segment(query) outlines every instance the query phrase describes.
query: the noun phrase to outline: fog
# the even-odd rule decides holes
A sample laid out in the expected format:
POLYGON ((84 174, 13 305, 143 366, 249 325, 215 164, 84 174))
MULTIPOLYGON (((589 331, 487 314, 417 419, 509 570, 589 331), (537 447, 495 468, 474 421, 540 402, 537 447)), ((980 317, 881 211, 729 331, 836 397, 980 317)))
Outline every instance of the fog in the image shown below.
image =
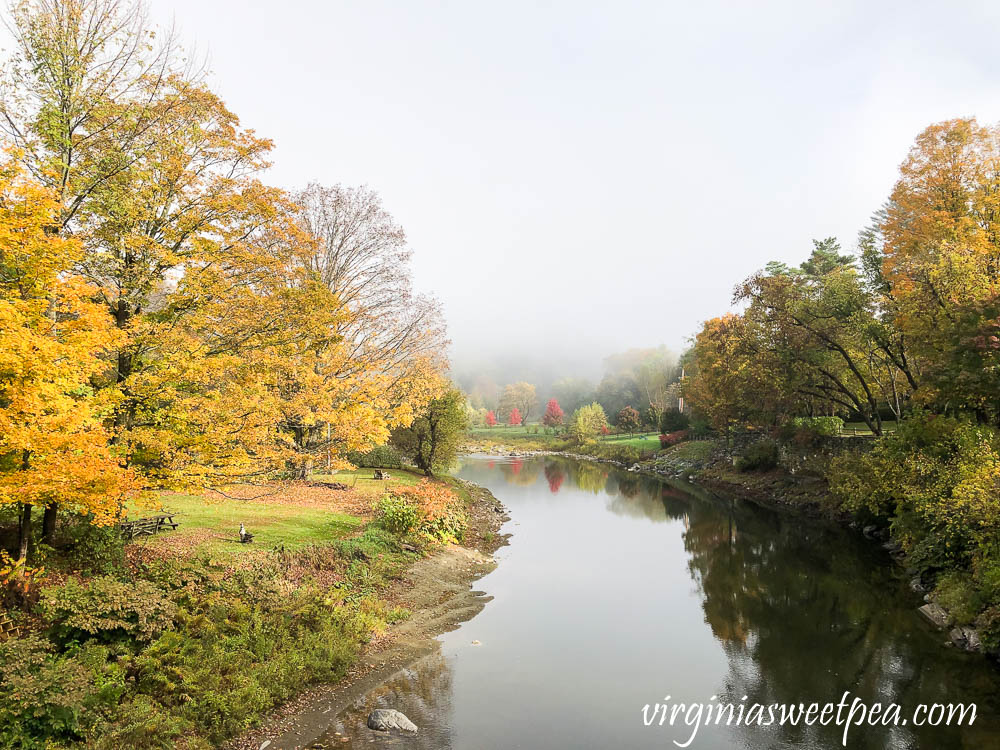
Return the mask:
POLYGON ((249 2, 245 0, 152 0, 154 18, 168 24, 174 18, 183 38, 208 54, 212 85, 249 126, 277 141, 271 182, 294 189, 311 180, 369 186, 380 192, 386 207, 406 229, 413 250, 416 287, 440 299, 448 322, 456 372, 494 368, 599 377, 604 356, 633 347, 665 345, 678 352, 705 319, 726 311, 734 283, 772 259, 798 264, 816 238, 837 235, 847 249, 886 196, 914 135, 931 122, 957 116, 1000 117, 1000 58, 995 53, 1000 7, 991 3, 869 2, 800 3, 530 2, 249 2))

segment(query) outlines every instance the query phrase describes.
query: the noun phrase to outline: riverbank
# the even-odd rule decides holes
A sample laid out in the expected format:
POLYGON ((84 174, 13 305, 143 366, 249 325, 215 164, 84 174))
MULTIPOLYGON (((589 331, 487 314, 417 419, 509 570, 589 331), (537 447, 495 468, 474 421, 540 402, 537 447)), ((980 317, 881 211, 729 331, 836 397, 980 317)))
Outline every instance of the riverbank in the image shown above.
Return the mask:
POLYGON ((506 541, 499 531, 506 517, 503 507, 485 490, 449 477, 427 481, 413 470, 393 469, 386 480, 374 480, 370 469, 312 477, 310 481, 228 488, 226 496, 161 495, 160 503, 179 525, 173 529, 124 544, 120 534, 64 519, 46 553, 46 569, 33 578, 28 597, 8 611, 18 636, 0 640, 0 746, 108 749, 165 746, 197 750, 223 746, 252 729, 292 714, 309 686, 349 685, 470 615, 483 605, 469 590, 471 582, 490 569, 492 552, 506 541), (390 533, 379 514, 379 500, 388 494, 415 503, 428 502, 425 519, 448 518, 448 525, 402 534, 390 533), (243 525, 253 540, 242 545, 237 532, 243 525))
POLYGON ((433 652, 437 647, 436 637, 473 618, 493 598, 471 588, 474 582, 496 568, 494 553, 507 543, 508 535, 500 533, 501 526, 510 518, 505 508, 487 489, 463 481, 461 485, 468 494, 467 504, 469 520, 461 545, 448 545, 433 550, 428 556, 416 561, 402 573, 385 594, 387 600, 411 612, 407 619, 389 628, 369 643, 362 655, 338 683, 319 685, 306 691, 264 719, 261 728, 245 733, 224 746, 227 750, 295 750, 308 746, 329 730, 335 717, 399 670, 433 652))

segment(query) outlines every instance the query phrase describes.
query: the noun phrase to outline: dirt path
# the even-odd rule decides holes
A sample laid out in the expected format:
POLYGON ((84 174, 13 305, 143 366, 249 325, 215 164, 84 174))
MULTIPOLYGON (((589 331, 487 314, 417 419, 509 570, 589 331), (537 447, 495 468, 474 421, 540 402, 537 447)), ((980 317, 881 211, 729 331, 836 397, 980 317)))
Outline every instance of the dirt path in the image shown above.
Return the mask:
POLYGON ((437 636, 454 629, 480 612, 492 598, 472 588, 472 583, 496 568, 492 553, 507 542, 507 536, 498 533, 503 522, 509 519, 505 510, 487 490, 468 484, 473 497, 465 546, 447 546, 416 562, 394 586, 388 598, 408 608, 413 614, 372 642, 344 679, 336 685, 322 685, 309 690, 268 718, 261 729, 246 734, 225 746, 231 750, 297 750, 308 746, 326 732, 341 712, 396 672, 438 648, 437 636))

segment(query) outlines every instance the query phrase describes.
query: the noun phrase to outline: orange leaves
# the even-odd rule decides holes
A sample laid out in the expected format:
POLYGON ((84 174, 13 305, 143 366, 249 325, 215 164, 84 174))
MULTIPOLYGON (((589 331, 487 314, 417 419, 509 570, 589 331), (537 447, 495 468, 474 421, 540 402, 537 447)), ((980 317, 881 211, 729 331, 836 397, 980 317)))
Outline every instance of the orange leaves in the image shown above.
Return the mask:
POLYGON ((429 537, 442 541, 447 541, 460 536, 467 522, 466 514, 459 497, 443 484, 424 479, 414 486, 393 486, 388 494, 414 509, 416 516, 414 529, 429 537))

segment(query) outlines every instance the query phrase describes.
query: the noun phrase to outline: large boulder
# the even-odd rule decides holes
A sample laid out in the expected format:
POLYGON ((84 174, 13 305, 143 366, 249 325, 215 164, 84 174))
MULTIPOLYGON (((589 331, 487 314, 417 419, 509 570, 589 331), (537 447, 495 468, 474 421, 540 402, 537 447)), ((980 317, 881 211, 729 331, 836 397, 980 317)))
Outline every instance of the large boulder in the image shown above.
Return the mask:
POLYGON ((981 650, 981 643, 978 631, 974 628, 963 626, 958 626, 950 631, 950 637, 952 641, 956 646, 965 650, 975 652, 981 650))
POLYGON ((920 607, 918 610, 924 617, 936 626, 942 629, 948 627, 951 623, 951 618, 947 611, 934 602, 930 602, 920 607))
POLYGON ((367 721, 367 726, 371 729, 377 731, 384 731, 397 730, 411 732, 417 732, 418 728, 402 713, 394 709, 375 709, 369 715, 367 721))

